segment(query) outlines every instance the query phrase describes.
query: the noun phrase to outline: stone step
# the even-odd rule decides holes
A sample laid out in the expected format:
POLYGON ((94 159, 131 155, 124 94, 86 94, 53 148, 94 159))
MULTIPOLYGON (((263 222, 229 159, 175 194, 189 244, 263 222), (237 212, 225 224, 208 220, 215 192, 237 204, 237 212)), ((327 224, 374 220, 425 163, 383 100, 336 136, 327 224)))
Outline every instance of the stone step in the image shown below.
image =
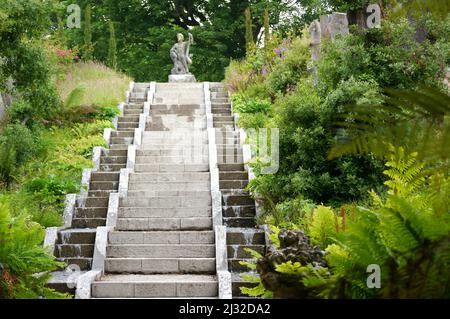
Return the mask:
POLYGON ((105 197, 109 197, 111 193, 116 192, 118 191, 116 190, 92 190, 88 191, 88 197, 98 198, 105 197))
POLYGON ((179 172, 175 173, 136 173, 130 174, 129 179, 130 184, 134 182, 159 182, 157 181, 166 182, 178 182, 201 181, 209 181, 211 175, 207 172, 179 172))
POLYGON ((93 190, 91 191, 98 190, 114 190, 118 189, 119 182, 117 181, 114 182, 110 181, 92 181, 89 185, 89 190, 93 190))
POLYGON ((162 149, 156 150, 141 150, 137 151, 137 157, 156 156, 172 156, 179 157, 177 156, 183 157, 187 156, 191 157, 204 156, 204 157, 208 156, 208 148, 206 147, 193 147, 191 148, 184 148, 172 149, 160 150, 162 149))
POLYGON ((220 103, 227 103, 229 102, 228 98, 215 98, 211 99, 211 101, 213 104, 220 103))
POLYGON ((108 207, 109 197, 89 197, 86 199, 85 206, 86 207, 108 207))
POLYGON ((119 120, 119 122, 139 122, 140 116, 138 115, 123 115, 118 118, 119 120))
POLYGON ((172 108, 168 110, 157 110, 151 109, 151 116, 160 116, 169 115, 188 116, 205 116, 205 110, 200 108, 194 109, 178 109, 172 108))
POLYGON ((211 113, 214 115, 216 114, 220 115, 231 116, 231 109, 229 108, 220 108, 216 107, 211 109, 211 113))
POLYGON ((185 149, 194 150, 199 150, 206 149, 208 148, 208 144, 204 144, 198 145, 190 143, 186 143, 182 142, 184 143, 171 144, 159 143, 144 145, 141 146, 140 151, 145 151, 150 150, 148 151, 161 150, 187 150, 185 149))
POLYGON ((265 235, 264 231, 260 229, 248 228, 227 228, 227 245, 265 245, 265 235))
POLYGON ((193 182, 153 182, 133 183, 129 184, 129 190, 133 191, 134 190, 141 190, 156 189, 160 191, 177 191, 189 189, 193 191, 204 191, 210 189, 210 181, 197 181, 193 182))
POLYGON ((90 257, 57 257, 56 260, 62 262, 66 263, 67 266, 75 265, 79 267, 81 271, 82 270, 91 270, 92 264, 92 256, 90 257))
POLYGON ((107 246, 107 257, 112 258, 215 258, 215 245, 211 244, 178 244, 174 245, 168 244, 129 244, 115 245, 111 244, 107 246))
POLYGON ((111 172, 92 172, 91 175, 91 181, 94 182, 105 182, 103 181, 118 182, 119 180, 120 175, 119 173, 111 172))
POLYGON ((209 230, 207 231, 149 231, 147 232, 143 231, 139 232, 131 231, 114 231, 110 233, 108 240, 110 244, 182 244, 214 244, 215 241, 214 232, 209 230))
POLYGON ((72 227, 75 228, 96 228, 101 226, 105 226, 106 222, 106 218, 73 218, 72 223, 72 227))
POLYGON ((248 248, 253 250, 261 254, 264 254, 265 249, 265 245, 228 245, 227 243, 227 252, 228 258, 232 259, 241 258, 251 259, 252 255, 248 252, 247 253, 244 249, 248 248))
MULTIPOLYGON (((141 198, 127 198, 131 200, 131 203, 126 203, 132 206, 127 207, 123 202, 122 205, 119 209, 119 218, 177 218, 212 217, 211 207, 201 207, 191 208, 187 206, 174 208, 170 207, 169 209, 166 207, 162 208, 161 206, 170 206, 181 205, 178 203, 173 204, 169 202, 163 204, 159 203, 153 204, 159 207, 149 208, 151 206, 137 206, 141 204, 145 204, 145 202, 141 202, 141 198), (133 200, 136 202, 133 204, 133 200)), ((209 199, 209 205, 211 204, 209 199)), ((195 199, 190 199, 193 201, 195 199)))
MULTIPOLYGON (((243 279, 240 275, 240 273, 234 273, 236 274, 232 274, 232 294, 233 298, 248 298, 249 296, 241 292, 240 288, 243 287, 252 288, 256 286, 257 284, 250 281, 247 281, 243 279)), ((249 274, 256 276, 256 274, 250 273, 249 274)))
POLYGON ((143 197, 141 198, 150 197, 164 197, 168 196, 173 197, 171 196, 181 197, 206 198, 210 198, 211 194, 210 191, 194 191, 188 190, 170 191, 148 190, 144 190, 140 191, 128 191, 127 196, 128 197, 143 197))
POLYGON ((249 196, 250 195, 229 194, 222 194, 222 205, 225 206, 250 206, 255 204, 254 199, 249 196))
POLYGON ((214 122, 213 125, 214 128, 234 128, 234 123, 232 122, 214 122))
POLYGON ((208 230, 212 229, 212 222, 211 218, 207 217, 196 217, 194 218, 118 218, 116 229, 126 231, 169 231, 192 230, 208 230))
POLYGON ((230 108, 231 110, 231 102, 230 104, 228 100, 224 101, 215 99, 213 100, 211 100, 211 104, 212 108, 217 108, 215 107, 222 108, 230 108))
MULTIPOLYGON (((111 141, 110 139, 111 144, 120 144, 131 145, 133 143, 134 139, 134 137, 111 137, 111 141)), ((133 132, 128 132, 131 133, 133 132)), ((126 133, 128 133, 127 131, 126 133)))
POLYGON ((222 206, 223 217, 250 217, 254 218, 256 214, 255 206, 254 205, 254 201, 253 204, 248 206, 239 205, 237 206, 222 206))
POLYGON ((228 190, 237 189, 244 189, 246 188, 248 184, 248 180, 220 180, 219 183, 220 189, 228 190))
POLYGON ((138 128, 138 122, 120 122, 120 120, 117 127, 118 129, 122 129, 126 128, 128 129, 132 128, 130 129, 138 128))
POLYGON ((229 271, 236 273, 237 272, 243 273, 249 271, 249 269, 246 265, 242 265, 241 262, 250 262, 254 263, 257 261, 252 259, 238 258, 229 258, 228 261, 228 267, 229 271))
POLYGON ((188 275, 175 274, 171 275, 107 275, 102 277, 100 281, 95 281, 92 285, 92 296, 99 298, 131 298, 172 297, 214 297, 218 295, 218 284, 215 276, 207 275, 188 275))
POLYGON ((127 156, 119 156, 111 157, 113 156, 110 156, 106 157, 102 157, 100 163, 103 164, 122 164, 127 162, 127 156))
POLYGON ((198 273, 209 273, 214 274, 216 269, 215 258, 107 258, 105 261, 105 270, 110 273, 127 273, 150 274, 158 274, 179 273, 177 274, 189 273, 193 274, 198 273))
MULTIPOLYGON (((108 149, 103 152, 102 155, 107 156, 127 156, 128 149, 127 151, 128 146, 120 146, 121 147, 125 147, 123 148, 125 149, 121 150, 108 149)), ((122 133, 126 133, 124 132, 119 132, 122 133)), ((133 136, 134 136, 134 131, 133 134, 132 132, 133 136)), ((117 147, 119 147, 119 146, 118 144, 117 147)))
POLYGON ((122 131, 112 131, 111 133, 111 137, 120 137, 124 138, 128 137, 129 138, 133 138, 134 136, 134 132, 122 131))
POLYGON ((124 109, 125 111, 130 110, 142 110, 144 106, 144 103, 130 103, 126 105, 125 105, 124 109))
POLYGON ((248 172, 246 171, 233 171, 223 172, 219 171, 219 179, 222 180, 248 180, 248 172))
POLYGON ((145 130, 148 131, 166 131, 183 128, 181 129, 202 130, 207 130, 206 116, 204 119, 195 121, 186 121, 185 119, 179 118, 175 120, 169 120, 165 122, 160 119, 154 119, 153 122, 147 122, 145 130))
POLYGON ((61 270, 52 272, 50 278, 47 283, 46 287, 56 290, 57 292, 64 293, 75 294, 76 287, 79 276, 87 272, 85 271, 76 272, 70 271, 61 270))
POLYGON ((151 111, 159 110, 157 111, 166 110, 197 110, 201 109, 201 106, 197 104, 193 104, 177 105, 156 104, 152 104, 151 107, 151 111))
POLYGON ((55 256, 58 257, 69 257, 73 258, 78 257, 91 257, 93 256, 94 248, 94 244, 57 244, 55 247, 55 256))
POLYGON ((123 113, 125 116, 130 115, 138 115, 143 113, 143 107, 142 107, 138 109, 125 109, 123 113))
MULTIPOLYGON (((110 145, 110 151, 112 151, 117 152, 115 151, 122 152, 127 152, 128 150, 128 145, 110 145)), ((113 154, 110 155, 114 156, 113 154)))
POLYGON ((237 171, 244 171, 245 169, 244 164, 218 164, 218 167, 220 172, 237 171))
POLYGON ((94 208, 96 207, 92 207, 88 208, 76 208, 74 214, 74 218, 106 218, 108 209, 107 207, 100 207, 94 208))
POLYGON ((58 236, 57 243, 64 244, 93 244, 95 241, 96 231, 92 229, 65 229, 58 232, 58 236))
POLYGON ((228 227, 237 227, 252 228, 256 226, 255 218, 253 217, 224 217, 223 220, 224 224, 228 227))
POLYGON ((234 121, 234 117, 232 116, 227 116, 215 115, 214 113, 213 118, 214 122, 232 122, 234 121))
POLYGON ((142 145, 146 145, 161 144, 179 146, 188 145, 192 147, 190 148, 196 149, 201 148, 203 144, 208 144, 208 138, 200 135, 194 136, 196 135, 189 136, 187 135, 183 137, 174 135, 173 136, 163 137, 162 138, 155 136, 144 135, 142 141, 142 145))
POLYGON ((135 173, 152 172, 168 172, 172 173, 177 172, 209 172, 209 164, 135 164, 135 173))
POLYGON ((205 164, 209 162, 209 157, 200 153, 192 153, 194 154, 183 156, 184 157, 178 156, 140 156, 136 158, 136 164, 162 163, 169 164, 205 164))
POLYGON ((100 166, 100 170, 106 172, 119 172, 122 168, 126 168, 126 163, 122 164, 101 164, 100 166))
MULTIPOLYGON (((171 196, 166 196, 162 197, 133 198, 135 197, 122 198, 120 201, 120 207, 132 207, 139 208, 137 207, 160 208, 165 208, 167 212, 167 208, 187 208, 206 207, 211 205, 211 197, 198 198, 194 197, 186 196, 181 197, 171 196)), ((166 213, 169 214, 169 212, 166 213)))
POLYGON ((236 155, 238 156, 232 155, 218 155, 217 158, 218 164, 242 164, 244 163, 242 155, 236 155))
POLYGON ((241 147, 239 146, 241 145, 224 145, 222 146, 218 145, 216 149, 217 149, 217 155, 220 157, 227 156, 233 156, 236 158, 243 158, 243 152, 241 147))

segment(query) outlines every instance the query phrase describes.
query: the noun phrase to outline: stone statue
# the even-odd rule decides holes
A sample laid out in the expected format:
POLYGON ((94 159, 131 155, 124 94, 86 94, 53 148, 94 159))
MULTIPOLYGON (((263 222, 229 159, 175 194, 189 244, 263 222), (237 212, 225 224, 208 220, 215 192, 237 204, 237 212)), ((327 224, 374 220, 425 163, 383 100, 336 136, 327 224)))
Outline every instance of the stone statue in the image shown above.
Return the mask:
POLYGON ((192 55, 189 54, 190 47, 193 43, 193 36, 189 32, 189 41, 184 42, 184 36, 180 32, 177 36, 178 42, 174 45, 170 51, 170 56, 174 64, 174 66, 172 70, 172 74, 189 74, 189 65, 192 64, 192 55))
POLYGON ((171 48, 170 52, 170 56, 174 64, 174 66, 169 77, 169 82, 195 82, 195 78, 189 71, 189 65, 192 64, 192 54, 190 54, 190 47, 194 42, 193 35, 189 32, 189 40, 184 42, 184 36, 180 32, 177 36, 178 42, 171 48))

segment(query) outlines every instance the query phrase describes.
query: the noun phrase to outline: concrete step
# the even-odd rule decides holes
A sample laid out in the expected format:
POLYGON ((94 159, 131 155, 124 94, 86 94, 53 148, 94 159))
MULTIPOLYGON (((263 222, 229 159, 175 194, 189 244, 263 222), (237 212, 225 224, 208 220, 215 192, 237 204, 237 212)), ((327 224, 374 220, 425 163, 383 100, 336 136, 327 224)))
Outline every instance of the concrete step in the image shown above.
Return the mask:
POLYGON ((215 98, 211 99, 211 101, 213 104, 220 103, 229 103, 229 102, 228 98, 223 98, 224 97, 220 98, 215 98))
POLYGON ((212 230, 212 219, 208 217, 196 217, 194 218, 118 218, 116 229, 126 231, 169 231, 192 230, 212 230))
MULTIPOLYGON (((134 139, 134 137, 111 137, 111 141, 110 139, 111 144, 120 144, 131 145, 133 143, 134 139)), ((125 132, 128 133, 133 133, 131 132, 125 132)))
POLYGON ((140 109, 125 109, 123 113, 125 116, 132 115, 138 115, 143 113, 143 107, 138 108, 140 109))
POLYGON ((239 272, 240 273, 246 272, 250 270, 247 266, 241 264, 241 262, 250 262, 254 263, 257 261, 252 259, 239 258, 233 259, 235 258, 229 258, 228 261, 228 267, 229 271, 235 273, 239 272))
POLYGON ((130 184, 136 182, 136 183, 143 182, 178 182, 201 181, 209 181, 211 175, 207 172, 181 172, 179 173, 136 173, 130 174, 129 179, 130 184))
POLYGON ((120 207, 130 207, 167 208, 183 208, 206 207, 211 205, 211 197, 201 197, 199 198, 187 196, 180 197, 174 196, 166 196, 162 197, 133 198, 135 197, 122 198, 120 201, 120 207))
POLYGON ((56 260, 62 262, 66 263, 67 266, 75 265, 79 267, 81 271, 82 270, 91 270, 92 264, 92 256, 90 257, 57 257, 56 260))
POLYGON ((55 247, 55 256, 58 257, 70 258, 87 257, 92 257, 93 255, 94 248, 94 244, 57 244, 55 247))
POLYGON ((106 157, 102 157, 100 163, 103 164, 123 164, 127 162, 127 156, 119 156, 111 157, 113 156, 110 156, 106 157))
POLYGON ((252 198, 248 195, 232 194, 228 194, 224 193, 223 195, 222 193, 222 205, 225 206, 250 206, 255 204, 254 199, 252 198))
MULTIPOLYGON (((127 152, 128 152, 127 148, 129 148, 126 146, 120 146, 125 148, 122 150, 120 150, 108 149, 103 152, 102 155, 107 156, 127 156, 127 152)), ((115 145, 118 147, 119 147, 119 145, 115 145)), ((119 132, 122 133, 126 133, 124 132, 119 132)), ((134 136, 134 131, 133 134, 132 132, 133 136, 134 136)))
POLYGON ((142 110, 144 106, 144 103, 130 103, 126 105, 125 104, 124 110, 142 110))
POLYGON ((127 152, 128 150, 128 145, 110 145, 110 152, 111 150, 115 152, 117 151, 120 152, 127 152))
POLYGON ((210 198, 211 192, 209 191, 202 191, 182 190, 170 191, 150 190, 144 190, 140 191, 129 191, 127 194, 128 197, 159 197, 172 196, 183 197, 183 196, 199 198, 210 198))
POLYGON ((101 226, 105 226, 106 222, 106 218, 73 218, 72 223, 72 227, 75 228, 96 228, 101 226))
POLYGON ((237 227, 252 228, 256 226, 255 218, 253 217, 225 217, 223 218, 224 224, 228 227, 237 227))
MULTIPOLYGON (((126 204, 132 205, 127 207, 123 203, 119 209, 119 218, 179 218, 210 217, 212 216, 211 207, 203 207, 199 206, 198 208, 181 207, 173 208, 162 207, 160 206, 153 208, 148 208, 151 206, 137 206, 142 203, 140 198, 130 198, 131 202, 126 204), (132 200, 135 200, 136 203, 132 204, 132 200)), ((173 206, 178 205, 169 202, 161 205, 165 206, 173 206)))
POLYGON ((151 116, 175 115, 182 116, 205 116, 205 109, 200 109, 199 107, 196 109, 181 109, 172 108, 168 110, 157 110, 151 109, 151 116))
POLYGON ((140 116, 138 115, 126 115, 119 117, 119 122, 139 122, 140 116))
POLYGON ((263 245, 227 245, 227 252, 228 258, 234 259, 238 258, 242 258, 251 259, 252 255, 244 250, 245 248, 249 248, 260 253, 260 254, 264 254, 265 246, 263 245))
POLYGON ((91 208, 76 208, 74 214, 74 218, 106 218, 108 209, 107 207, 99 207, 97 208, 93 207, 89 207, 91 208))
POLYGON ((138 128, 139 124, 138 122, 121 122, 119 121, 117 128, 120 129, 126 129, 124 128, 131 129, 138 128))
POLYGON ((252 204, 254 205, 245 206, 241 205, 235 206, 222 206, 223 217, 249 217, 254 218, 256 214, 254 203, 252 204))
POLYGON ((218 167, 220 172, 235 171, 244 171, 245 169, 244 164, 218 164, 218 167))
POLYGON ((174 157, 183 157, 181 158, 190 157, 207 157, 209 153, 208 154, 208 149, 205 145, 205 147, 180 148, 176 149, 160 150, 162 149, 156 150, 141 150, 137 151, 138 158, 141 157, 153 156, 174 157))
MULTIPOLYGON (((240 273, 235 273, 233 274, 232 275, 232 294, 233 298, 248 298, 249 296, 241 292, 240 288, 243 287, 251 288, 256 286, 257 284, 250 281, 247 281, 243 279, 240 275, 240 273)), ((256 276, 256 274, 252 273, 247 273, 255 276, 256 276)))
POLYGON ((102 277, 101 281, 97 281, 92 284, 92 293, 93 297, 102 298, 129 298, 170 297, 213 297, 218 295, 218 286, 216 277, 209 275, 188 275, 174 274, 172 275, 107 275, 102 277))
POLYGON ((99 198, 104 197, 102 198, 109 197, 111 193, 116 192, 118 191, 116 190, 92 190, 88 191, 88 197, 99 198))
POLYGON ((86 207, 108 207, 109 197, 89 197, 86 199, 85 206, 86 207))
POLYGON ((112 131, 111 133, 111 137, 119 137, 126 138, 124 137, 133 138, 134 136, 134 132, 122 131, 112 131))
POLYGON ((166 244, 136 244, 114 245, 111 244, 107 246, 107 257, 112 258, 215 258, 215 245, 211 244, 178 244, 174 245, 166 244))
POLYGON ((265 245, 265 235, 264 231, 260 229, 248 228, 233 228, 229 227, 227 230, 227 245, 247 245, 245 246, 253 245, 265 245))
POLYGON ((248 172, 246 171, 231 171, 225 172, 221 171, 223 172, 219 172, 219 179, 222 180, 248 180, 248 172))
POLYGON ((147 232, 143 231, 139 232, 129 231, 114 231, 110 233, 108 238, 109 244, 160 244, 214 244, 215 241, 214 232, 210 230, 206 231, 149 231, 147 232))
POLYGON ((200 153, 192 153, 190 156, 188 155, 182 157, 180 156, 141 156, 136 158, 136 164, 162 163, 169 164, 204 164, 209 162, 209 157, 200 153))
POLYGON ((119 182, 118 181, 114 182, 110 181, 92 181, 89 185, 89 190, 95 191, 96 190, 114 190, 118 189, 119 182))
POLYGON ((248 184, 248 180, 221 180, 219 181, 220 189, 228 190, 235 189, 244 189, 246 188, 248 184))
POLYGON ((100 166, 100 170, 106 172, 119 172, 122 168, 126 168, 126 163, 122 164, 101 164, 100 166))
POLYGON ((222 154, 224 155, 219 154, 217 157, 218 164, 242 164, 244 163, 243 159, 243 155, 234 155, 222 154))
POLYGON ((189 189, 193 191, 203 191, 210 190, 210 181, 197 181, 193 182, 154 182, 132 183, 129 184, 129 190, 133 191, 134 190, 141 190, 156 189, 160 191, 177 191, 189 189))
POLYGON ((91 181, 94 182, 103 182, 107 181, 114 182, 118 182, 119 180, 120 175, 119 173, 111 172, 92 172, 91 175, 91 181))
POLYGON ((232 122, 234 121, 234 117, 230 115, 231 116, 223 116, 214 114, 213 116, 213 120, 218 122, 232 122))
POLYGON ((89 229, 65 229, 58 232, 58 236, 57 243, 64 244, 92 244, 95 242, 95 238, 96 234, 95 230, 89 229))
POLYGON ((192 274, 199 273, 207 273, 214 274, 216 270, 215 258, 107 258, 105 261, 105 270, 109 273, 161 274, 175 273, 179 274, 188 273, 192 274))
POLYGON ((231 116, 231 108, 220 108, 216 107, 211 109, 211 113, 214 115, 216 114, 220 115, 231 116))
POLYGON ((71 271, 59 270, 61 271, 56 271, 52 272, 49 280, 46 285, 46 287, 56 290, 57 292, 64 293, 75 294, 78 277, 87 271, 81 271, 75 273, 71 271))
POLYGON ((179 172, 209 172, 209 164, 135 164, 135 173, 154 172, 168 172, 172 173, 179 172))
POLYGON ((171 144, 163 143, 159 143, 143 145, 140 147, 140 151, 145 151, 164 150, 196 150, 207 149, 209 144, 205 143, 200 145, 190 143, 186 143, 184 142, 182 143, 171 144))

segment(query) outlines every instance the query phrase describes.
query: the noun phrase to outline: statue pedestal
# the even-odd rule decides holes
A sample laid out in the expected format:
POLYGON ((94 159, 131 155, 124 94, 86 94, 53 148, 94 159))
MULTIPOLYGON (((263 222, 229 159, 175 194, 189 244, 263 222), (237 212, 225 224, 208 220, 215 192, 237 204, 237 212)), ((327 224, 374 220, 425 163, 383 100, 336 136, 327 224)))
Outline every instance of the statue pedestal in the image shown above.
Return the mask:
POLYGON ((196 79, 194 75, 190 74, 172 74, 170 75, 169 76, 169 82, 174 83, 187 83, 196 82, 196 79))

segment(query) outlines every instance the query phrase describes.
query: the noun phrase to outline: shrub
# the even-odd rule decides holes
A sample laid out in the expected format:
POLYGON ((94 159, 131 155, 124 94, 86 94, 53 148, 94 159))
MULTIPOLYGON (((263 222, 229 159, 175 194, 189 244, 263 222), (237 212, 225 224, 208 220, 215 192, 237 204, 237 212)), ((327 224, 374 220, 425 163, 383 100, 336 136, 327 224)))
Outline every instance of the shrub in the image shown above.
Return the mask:
POLYGON ((55 261, 54 257, 41 245, 46 231, 39 225, 30 221, 22 215, 13 219, 10 215, 8 206, 0 202, 0 298, 36 298, 40 297, 51 298, 61 298, 66 296, 55 292, 51 289, 45 287, 49 277, 49 272, 63 265, 55 261))

